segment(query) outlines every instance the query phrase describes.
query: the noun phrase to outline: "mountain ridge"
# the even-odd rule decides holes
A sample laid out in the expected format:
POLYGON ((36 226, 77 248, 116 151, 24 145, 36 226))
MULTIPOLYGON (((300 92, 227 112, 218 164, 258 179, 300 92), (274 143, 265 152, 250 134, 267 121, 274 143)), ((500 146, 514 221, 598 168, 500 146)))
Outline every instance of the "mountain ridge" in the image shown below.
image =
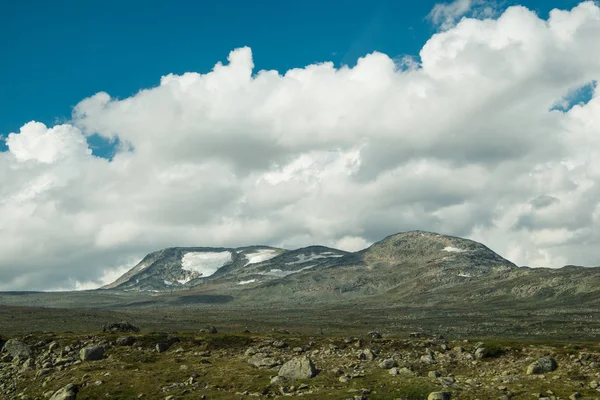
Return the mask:
POLYGON ((148 254, 135 266, 114 282, 102 288, 106 289, 166 291, 177 289, 189 289, 206 282, 238 278, 239 284, 249 284, 264 280, 282 279, 294 274, 308 273, 330 268, 335 268, 346 271, 362 266, 366 272, 382 264, 397 265, 419 264, 425 266, 431 265, 452 268, 450 264, 460 260, 464 270, 462 275, 479 274, 484 273, 487 268, 502 266, 517 268, 513 263, 503 258, 484 245, 468 239, 417 230, 390 235, 366 248, 356 252, 349 252, 325 246, 315 245, 290 250, 266 246, 249 246, 237 248, 219 247, 174 247, 162 249, 148 254))
MULTIPOLYGON (((429 305, 454 304, 461 307, 477 302, 507 302, 524 300, 567 303, 588 302, 600 302, 600 269, 571 266, 561 269, 519 267, 482 244, 472 240, 425 231, 415 230, 391 235, 358 252, 349 252, 318 245, 289 250, 266 246, 250 246, 239 248, 213 247, 179 247, 163 249, 149 254, 137 265, 112 284, 105 286, 103 290, 113 291, 149 293, 164 297, 164 301, 201 302, 221 301, 226 298, 229 304, 281 307, 344 304, 350 301, 385 307, 392 304, 424 304, 429 305)), ((147 303, 153 305, 160 304, 160 300, 153 300, 147 303)))

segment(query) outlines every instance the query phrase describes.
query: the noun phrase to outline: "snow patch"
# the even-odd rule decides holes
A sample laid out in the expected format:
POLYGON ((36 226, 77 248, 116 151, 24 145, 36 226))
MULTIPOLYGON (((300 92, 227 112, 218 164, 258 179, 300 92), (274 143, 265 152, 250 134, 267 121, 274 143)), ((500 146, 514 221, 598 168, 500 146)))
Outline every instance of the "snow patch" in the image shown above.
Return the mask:
POLYGON ((245 285, 256 282, 256 279, 250 279, 252 280, 242 281, 238 282, 238 285, 245 285))
POLYGON ((177 280, 178 283, 182 285, 186 284, 187 283, 194 278, 190 277, 189 278, 181 279, 182 280, 177 280))
POLYGON ((244 255, 248 261, 246 265, 258 263, 269 260, 269 259, 274 258, 278 254, 277 250, 269 249, 261 249, 252 253, 244 255))
POLYGON ((339 254, 335 254, 331 252, 327 252, 327 253, 318 254, 312 253, 310 255, 300 254, 296 256, 297 260, 298 261, 289 262, 285 264, 288 265, 300 264, 324 258, 330 258, 343 257, 343 255, 339 254))
POLYGON ((232 254, 228 251, 221 252, 191 252, 184 255, 181 261, 183 270, 197 272, 202 277, 208 277, 214 274, 219 269, 232 261, 232 254))
POLYGON ((291 271, 284 271, 280 269, 272 269, 266 273, 262 273, 262 275, 272 276, 279 277, 285 277, 289 275, 303 271, 315 267, 315 265, 310 265, 300 269, 291 271))
POLYGON ((464 273, 459 273, 458 276, 461 277, 471 278, 472 276, 472 275, 464 273))
POLYGON ((462 253, 467 251, 467 250, 454 247, 450 246, 448 246, 444 248, 443 251, 449 252, 462 253))
POLYGON ((172 282, 165 280, 163 281, 165 285, 169 286, 173 285, 173 282, 172 282))

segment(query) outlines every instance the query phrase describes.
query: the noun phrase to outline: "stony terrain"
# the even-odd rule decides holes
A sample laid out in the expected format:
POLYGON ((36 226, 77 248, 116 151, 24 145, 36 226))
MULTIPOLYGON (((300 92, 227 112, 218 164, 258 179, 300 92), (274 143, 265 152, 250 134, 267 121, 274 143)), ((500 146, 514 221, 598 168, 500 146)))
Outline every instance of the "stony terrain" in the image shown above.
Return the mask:
POLYGON ((244 332, 221 334, 213 327, 185 333, 138 332, 136 327, 116 323, 95 334, 65 334, 49 333, 31 334, 2 340, 3 349, 0 355, 0 394, 7 399, 175 399, 236 399, 298 397, 310 399, 555 399, 600 398, 600 347, 595 343, 580 343, 483 340, 447 340, 442 336, 413 333, 404 337, 390 337, 374 331, 350 337, 300 335, 281 330, 260 333, 244 332))

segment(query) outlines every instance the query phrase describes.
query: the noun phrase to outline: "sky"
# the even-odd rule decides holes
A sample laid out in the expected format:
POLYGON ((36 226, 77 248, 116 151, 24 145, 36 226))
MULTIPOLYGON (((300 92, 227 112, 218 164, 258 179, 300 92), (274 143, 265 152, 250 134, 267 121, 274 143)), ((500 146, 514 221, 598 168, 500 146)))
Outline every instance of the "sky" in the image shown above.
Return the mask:
POLYGON ((600 223, 600 88, 600 6, 592 1, 498 1, 472 0, 407 2, 386 0, 356 1, 248 2, 118 1, 21 1, 0 3, 0 290, 62 290, 94 288, 115 279, 149 252, 169 246, 236 246, 260 244, 294 248, 316 243, 356 251, 388 235, 417 228, 476 239, 520 266, 559 267, 568 264, 600 266, 600 223))

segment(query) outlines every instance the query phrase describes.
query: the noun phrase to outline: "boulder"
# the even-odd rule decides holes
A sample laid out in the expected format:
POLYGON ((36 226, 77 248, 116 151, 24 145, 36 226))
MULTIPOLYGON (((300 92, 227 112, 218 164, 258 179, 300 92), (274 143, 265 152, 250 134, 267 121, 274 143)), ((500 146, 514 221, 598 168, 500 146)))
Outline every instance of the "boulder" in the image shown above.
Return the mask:
POLYGON ((379 367, 383 369, 388 369, 399 366, 398 365, 398 363, 393 359, 385 359, 379 363, 379 367))
POLYGON ((78 387, 72 384, 68 384, 68 385, 60 389, 54 393, 50 399, 51 400, 75 400, 78 392, 78 387))
POLYGON ((369 336, 374 339, 381 339, 382 337, 382 335, 377 331, 372 331, 368 333, 368 337, 369 336))
POLYGON ((17 339, 9 339, 4 345, 3 349, 9 354, 13 357, 18 357, 24 359, 31 357, 32 353, 32 348, 28 345, 22 341, 17 339))
POLYGON ((398 374, 403 375, 410 376, 414 376, 415 374, 410 368, 406 367, 404 367, 397 369, 398 373, 398 374))
POLYGON ((255 354, 247 360, 248 363, 258 368, 271 368, 282 364, 279 361, 263 353, 255 354))
POLYGON ((433 364, 435 361, 432 355, 431 354, 427 354, 420 357, 420 361, 423 363, 428 364, 433 364))
POLYGON ((124 321, 121 322, 106 324, 103 327, 103 332, 108 333, 122 333, 139 332, 140 330, 139 328, 129 323, 129 322, 124 321))
POLYGON ((100 346, 89 346, 91 347, 86 347, 81 349, 80 352, 80 357, 81 361, 93 361, 100 360, 103 356, 105 351, 104 347, 100 346))
POLYGON ((169 349, 170 345, 169 343, 165 342, 160 342, 156 344, 155 348, 158 353, 160 353, 164 352, 169 349))
POLYGON ((555 360, 551 357, 542 357, 529 365, 527 369, 527 375, 538 374, 542 374, 556 370, 558 366, 555 360))
POLYGON ((482 359, 487 357, 487 351, 485 347, 479 347, 475 352, 475 358, 478 359, 482 359))
POLYGON ((119 346, 130 346, 134 344, 136 340, 136 338, 132 336, 123 336, 116 339, 116 344, 119 346))
POLYGON ((451 393, 449 392, 433 392, 429 394, 427 399, 430 400, 450 400, 451 398, 451 393))
POLYGON ((217 328, 213 326, 209 326, 202 329, 200 329, 200 333, 214 334, 218 333, 217 328))
POLYGON ((359 353, 359 359, 365 361, 373 361, 373 360, 376 356, 374 352, 372 350, 368 349, 365 349, 359 353))
POLYGON ((311 360, 307 357, 296 357, 286 363, 279 369, 278 376, 289 380, 308 379, 313 378, 317 372, 315 367, 311 360))

